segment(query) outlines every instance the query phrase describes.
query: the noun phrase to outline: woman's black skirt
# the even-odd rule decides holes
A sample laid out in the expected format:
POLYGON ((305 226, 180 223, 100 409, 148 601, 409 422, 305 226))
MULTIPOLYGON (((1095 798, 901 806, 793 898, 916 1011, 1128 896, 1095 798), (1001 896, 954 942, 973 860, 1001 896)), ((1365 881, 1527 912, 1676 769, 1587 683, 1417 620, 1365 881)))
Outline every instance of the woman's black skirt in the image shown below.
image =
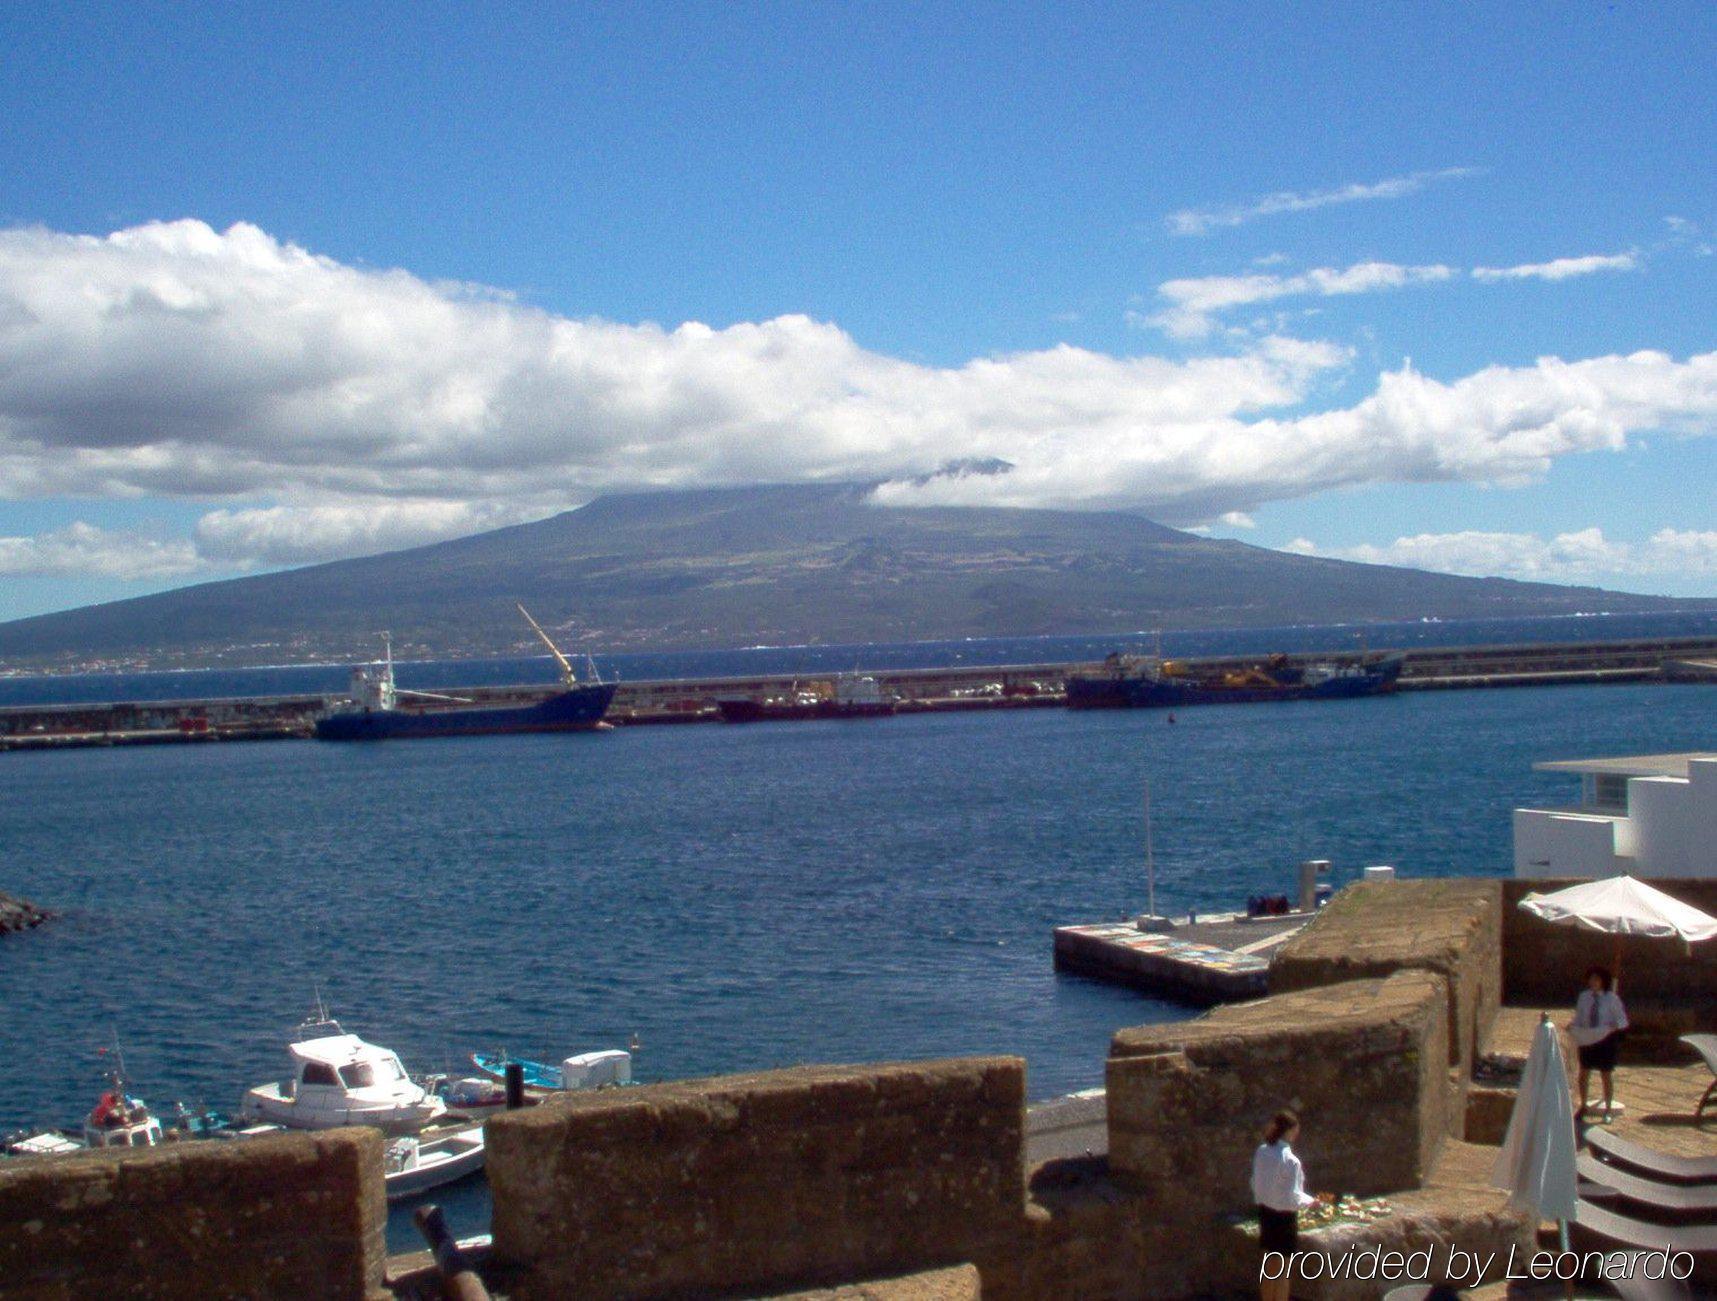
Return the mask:
POLYGON ((1257 1207, 1260 1226, 1260 1246, 1262 1252, 1278 1252, 1289 1255, 1296 1250, 1298 1217, 1296 1212, 1282 1212, 1261 1205, 1257 1207))
POLYGON ((1613 1071, 1616 1065, 1621 1032, 1615 1030, 1597 1043, 1585 1046, 1579 1046, 1577 1050, 1579 1065, 1582 1069, 1604 1072, 1613 1071))

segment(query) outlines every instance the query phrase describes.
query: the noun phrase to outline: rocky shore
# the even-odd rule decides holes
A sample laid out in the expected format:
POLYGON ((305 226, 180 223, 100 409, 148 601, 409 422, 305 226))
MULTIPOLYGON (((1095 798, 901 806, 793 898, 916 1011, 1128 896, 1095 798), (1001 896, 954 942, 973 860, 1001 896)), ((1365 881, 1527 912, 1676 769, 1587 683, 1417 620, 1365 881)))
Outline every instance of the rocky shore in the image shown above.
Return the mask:
POLYGON ((48 919, 47 913, 28 902, 0 892, 0 934, 28 929, 39 925, 48 919))

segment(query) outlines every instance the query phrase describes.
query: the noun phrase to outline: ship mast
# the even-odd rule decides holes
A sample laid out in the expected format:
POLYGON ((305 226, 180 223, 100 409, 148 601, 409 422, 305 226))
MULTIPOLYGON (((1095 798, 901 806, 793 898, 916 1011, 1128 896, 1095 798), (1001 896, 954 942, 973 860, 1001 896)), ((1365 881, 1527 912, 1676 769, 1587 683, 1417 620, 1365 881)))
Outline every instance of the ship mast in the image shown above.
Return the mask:
POLYGON ((577 679, 571 664, 543 629, 521 603, 516 602, 517 609, 547 647, 559 665, 563 684, 569 687, 577 686, 577 679))

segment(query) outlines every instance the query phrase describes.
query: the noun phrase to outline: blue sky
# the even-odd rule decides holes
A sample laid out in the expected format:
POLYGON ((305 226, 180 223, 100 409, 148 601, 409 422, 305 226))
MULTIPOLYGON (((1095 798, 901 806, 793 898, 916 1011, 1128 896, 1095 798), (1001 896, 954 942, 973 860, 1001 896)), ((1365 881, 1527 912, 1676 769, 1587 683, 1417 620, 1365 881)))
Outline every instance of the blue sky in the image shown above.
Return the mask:
POLYGON ((1710 68, 1717 14, 1710 6, 1368 5, 946 6, 574 6, 7 7, 0 16, 0 314, 0 618, 448 536, 639 487, 845 477, 896 480, 879 499, 1127 509, 1252 542, 1403 564, 1717 596, 1717 364, 1710 68), (979 455, 1009 460, 1012 474, 913 482, 942 463, 979 455))

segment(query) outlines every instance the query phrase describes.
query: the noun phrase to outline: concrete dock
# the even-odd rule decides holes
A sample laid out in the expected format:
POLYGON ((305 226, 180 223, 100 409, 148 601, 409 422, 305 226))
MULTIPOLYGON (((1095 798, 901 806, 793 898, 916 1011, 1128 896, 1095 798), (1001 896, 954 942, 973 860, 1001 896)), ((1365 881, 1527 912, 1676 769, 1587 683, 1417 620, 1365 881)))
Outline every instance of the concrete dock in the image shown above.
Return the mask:
POLYGON ((1055 968, 1131 987, 1159 997, 1200 1006, 1262 997, 1268 992, 1269 952, 1310 921, 1311 913, 1253 917, 1231 914, 1181 925, 1170 931, 1142 931, 1131 921, 1063 926, 1054 931, 1055 968))

